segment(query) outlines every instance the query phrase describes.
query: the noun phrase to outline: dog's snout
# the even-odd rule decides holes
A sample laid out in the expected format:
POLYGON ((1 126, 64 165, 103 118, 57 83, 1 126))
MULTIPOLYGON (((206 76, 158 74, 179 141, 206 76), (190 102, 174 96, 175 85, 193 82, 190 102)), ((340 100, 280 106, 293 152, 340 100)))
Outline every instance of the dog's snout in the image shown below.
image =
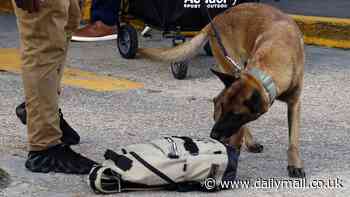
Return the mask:
POLYGON ((221 133, 219 127, 218 129, 219 124, 217 123, 216 122, 211 131, 210 137, 216 140, 219 140, 221 137, 221 133))

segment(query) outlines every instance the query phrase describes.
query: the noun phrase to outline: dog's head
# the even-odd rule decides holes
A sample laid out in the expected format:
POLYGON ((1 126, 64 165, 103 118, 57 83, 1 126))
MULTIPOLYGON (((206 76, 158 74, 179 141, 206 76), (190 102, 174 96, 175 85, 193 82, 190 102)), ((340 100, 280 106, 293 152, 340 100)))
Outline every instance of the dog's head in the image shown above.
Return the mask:
POLYGON ((241 73, 239 77, 238 77, 213 70, 211 71, 224 83, 225 87, 218 96, 214 98, 214 116, 215 124, 211 132, 211 137, 221 141, 238 132, 241 127, 245 124, 256 119, 268 110, 269 104, 268 96, 263 87, 254 77, 247 73, 241 73))

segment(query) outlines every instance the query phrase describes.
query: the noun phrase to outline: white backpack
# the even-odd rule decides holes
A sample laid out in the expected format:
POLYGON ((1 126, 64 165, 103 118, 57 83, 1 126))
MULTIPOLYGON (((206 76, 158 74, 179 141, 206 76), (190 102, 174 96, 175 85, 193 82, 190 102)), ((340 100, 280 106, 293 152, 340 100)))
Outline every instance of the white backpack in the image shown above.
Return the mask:
POLYGON ((220 189, 220 182, 228 180, 233 181, 236 177, 237 164, 239 155, 239 148, 235 148, 231 146, 227 146, 213 139, 193 139, 189 137, 180 137, 174 136, 172 137, 167 137, 147 143, 130 145, 125 147, 120 147, 117 151, 108 150, 104 153, 105 160, 102 165, 96 166, 92 169, 89 175, 88 182, 93 191, 97 193, 118 193, 126 191, 162 189, 182 191, 188 191, 199 190, 204 191, 220 189), (209 178, 214 181, 217 187, 205 188, 203 183, 209 178))

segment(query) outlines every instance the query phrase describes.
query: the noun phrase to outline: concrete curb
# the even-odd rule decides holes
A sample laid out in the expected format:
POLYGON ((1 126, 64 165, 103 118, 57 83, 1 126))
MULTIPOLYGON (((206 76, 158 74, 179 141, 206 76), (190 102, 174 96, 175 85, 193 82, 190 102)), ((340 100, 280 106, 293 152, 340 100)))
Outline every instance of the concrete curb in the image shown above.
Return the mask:
POLYGON ((303 15, 290 15, 296 21, 304 35, 305 43, 323 46, 340 48, 349 49, 350 47, 350 19, 335 18, 329 17, 301 16, 303 15))
MULTIPOLYGON (((290 16, 296 21, 304 35, 305 44, 309 44, 322 46, 339 48, 350 49, 350 19, 335 18, 329 17, 318 17, 312 16, 294 15, 290 16)), ((91 4, 90 0, 85 3, 82 16, 83 20, 88 20, 89 16, 90 16, 89 12, 91 4)), ((0 12, 12 12, 11 2, 7 1, 0 5, 0 12)), ((143 23, 139 21, 130 21, 138 28, 143 28, 143 23)), ((196 32, 184 32, 184 35, 191 36, 196 35, 196 32)))

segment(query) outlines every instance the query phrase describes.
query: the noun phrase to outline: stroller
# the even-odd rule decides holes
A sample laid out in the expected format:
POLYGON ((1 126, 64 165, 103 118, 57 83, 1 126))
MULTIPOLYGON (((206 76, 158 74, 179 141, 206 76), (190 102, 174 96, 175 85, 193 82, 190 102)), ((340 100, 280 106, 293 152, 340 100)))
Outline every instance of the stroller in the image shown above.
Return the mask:
MULTIPOLYGON (((260 0, 146 0, 123 0, 122 5, 121 24, 119 28, 117 43, 118 47, 118 50, 122 57, 129 59, 135 58, 138 46, 138 35, 136 30, 136 26, 144 30, 142 34, 147 36, 147 28, 161 30, 163 38, 172 39, 173 46, 175 46, 186 41, 186 35, 188 35, 192 32, 201 30, 206 25, 209 23, 208 13, 212 18, 229 8, 244 2, 257 2, 260 0), (135 25, 135 19, 143 21, 144 25, 135 25)), ((174 62, 170 65, 173 76, 177 79, 184 79, 187 74, 188 66, 186 62, 174 62)), ((209 43, 208 43, 203 47, 207 55, 212 55, 209 43)))

